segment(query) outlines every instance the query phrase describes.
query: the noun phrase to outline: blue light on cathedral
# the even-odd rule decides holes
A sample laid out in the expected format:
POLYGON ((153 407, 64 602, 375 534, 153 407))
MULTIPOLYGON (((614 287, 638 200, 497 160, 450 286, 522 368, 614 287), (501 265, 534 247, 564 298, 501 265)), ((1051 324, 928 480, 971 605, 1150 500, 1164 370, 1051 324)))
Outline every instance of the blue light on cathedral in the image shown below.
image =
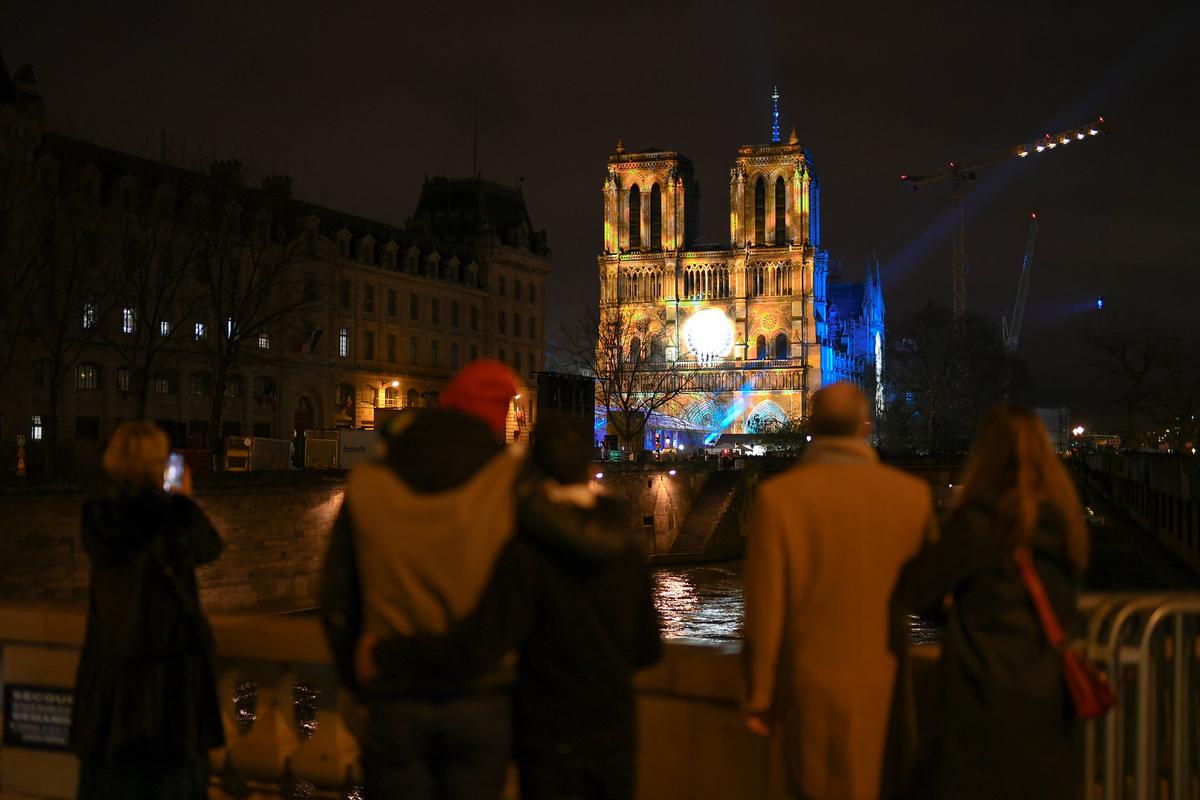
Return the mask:
POLYGON ((771 97, 773 105, 771 142, 776 143, 780 142, 779 117, 779 102, 780 96, 777 87, 774 87, 771 97))

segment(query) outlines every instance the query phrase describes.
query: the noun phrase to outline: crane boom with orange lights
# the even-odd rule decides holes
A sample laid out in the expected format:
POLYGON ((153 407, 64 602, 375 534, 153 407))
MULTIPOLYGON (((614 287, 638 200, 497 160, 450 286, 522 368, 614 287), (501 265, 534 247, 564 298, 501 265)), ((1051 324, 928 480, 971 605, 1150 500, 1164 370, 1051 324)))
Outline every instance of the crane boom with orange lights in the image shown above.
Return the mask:
POLYGON ((1033 154, 1043 153, 1101 134, 1104 124, 1104 117, 1098 117, 1094 123, 1055 134, 1048 134, 1031 143, 1017 145, 986 156, 963 161, 951 161, 948 165, 923 175, 902 174, 899 178, 915 191, 921 186, 945 179, 951 179, 954 206, 952 275, 953 289, 953 311, 956 328, 961 331, 965 320, 965 217, 964 206, 965 184, 975 179, 975 170, 1012 158, 1025 158, 1033 154))

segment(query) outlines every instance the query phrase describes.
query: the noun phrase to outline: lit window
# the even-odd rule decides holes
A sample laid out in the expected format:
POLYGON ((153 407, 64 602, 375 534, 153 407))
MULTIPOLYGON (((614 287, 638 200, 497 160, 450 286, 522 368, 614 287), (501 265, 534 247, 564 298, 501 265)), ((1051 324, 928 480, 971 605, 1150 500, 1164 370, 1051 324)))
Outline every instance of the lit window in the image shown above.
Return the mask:
POLYGON ((129 393, 132 388, 132 370, 127 367, 118 367, 116 379, 118 391, 125 393, 129 393))
POLYGON ((227 317, 225 323, 226 335, 227 339, 232 339, 234 336, 235 327, 235 323, 232 317, 227 317))
POLYGON ((79 364, 76 369, 76 389, 89 390, 98 388, 98 366, 91 364, 79 364))
POLYGON ((30 439, 35 441, 39 441, 43 439, 43 423, 41 415, 33 415, 31 418, 30 439))
POLYGON ((339 332, 338 352, 340 357, 348 357, 349 353, 350 337, 348 328, 342 327, 339 332))
POLYGON ((122 308, 122 318, 121 329, 123 334, 133 334, 136 329, 136 322, 134 308, 126 306, 122 308))
POLYGON ((258 348, 262 350, 269 350, 271 347, 271 337, 269 333, 265 332, 261 332, 258 336, 258 348))
POLYGON ((194 341, 205 341, 207 338, 207 327, 205 323, 197 321, 194 325, 194 341))
POLYGON ((160 336, 165 337, 170 336, 171 330, 171 322, 163 319, 160 323, 160 336))
POLYGON ((173 394, 175 391, 175 378, 174 373, 168 371, 160 373, 153 378, 153 388, 155 393, 160 394, 173 394))
POLYGON ((85 330, 95 328, 97 311, 95 300, 90 297, 85 300, 83 308, 82 326, 85 330))

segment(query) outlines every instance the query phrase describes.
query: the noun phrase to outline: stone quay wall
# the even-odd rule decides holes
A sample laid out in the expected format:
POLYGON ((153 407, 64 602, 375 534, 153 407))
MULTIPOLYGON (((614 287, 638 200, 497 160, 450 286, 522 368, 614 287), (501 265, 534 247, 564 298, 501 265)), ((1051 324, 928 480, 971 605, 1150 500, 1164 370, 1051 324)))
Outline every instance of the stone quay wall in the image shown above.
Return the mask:
MULTIPOLYGON (((276 473, 228 473, 198 476, 195 498, 221 534, 226 546, 219 560, 197 570, 203 606, 209 611, 283 611, 315 606, 319 571, 331 527, 343 500, 344 472, 304 472, 276 473)), ((98 490, 98 486, 69 488, 9 489, 0 492, 0 602, 86 604, 88 585, 88 564, 79 534, 82 503, 98 490)), ((619 464, 596 468, 607 470, 599 483, 627 506, 633 531, 645 541, 648 554, 656 545, 668 548, 711 470, 700 464, 619 464)))

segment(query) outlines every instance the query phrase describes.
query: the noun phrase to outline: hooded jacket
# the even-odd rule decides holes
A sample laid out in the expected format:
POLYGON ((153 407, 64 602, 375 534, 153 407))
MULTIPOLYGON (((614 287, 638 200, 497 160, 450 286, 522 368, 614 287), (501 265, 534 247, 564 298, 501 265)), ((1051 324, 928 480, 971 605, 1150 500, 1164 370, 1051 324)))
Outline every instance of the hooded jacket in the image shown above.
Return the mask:
POLYGON ((426 409, 390 443, 388 463, 370 463, 354 469, 348 481, 345 498, 332 532, 322 574, 320 596, 321 614, 342 682, 354 688, 353 649, 362 631, 380 636, 440 633, 474 609, 492 572, 497 557, 515 530, 515 483, 522 460, 495 440, 486 423, 454 410, 426 409))

